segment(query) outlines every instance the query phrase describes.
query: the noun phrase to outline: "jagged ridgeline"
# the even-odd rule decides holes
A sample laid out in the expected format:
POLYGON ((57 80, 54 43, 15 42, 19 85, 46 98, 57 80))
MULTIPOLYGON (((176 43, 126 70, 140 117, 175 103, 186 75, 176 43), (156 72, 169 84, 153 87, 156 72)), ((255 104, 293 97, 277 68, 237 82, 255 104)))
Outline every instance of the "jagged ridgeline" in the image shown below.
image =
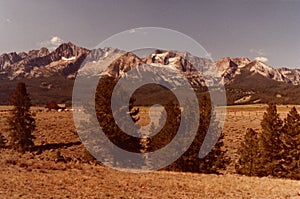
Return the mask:
MULTIPOLYGON (((199 58, 185 52, 177 52, 157 50, 151 53, 143 59, 135 57, 129 54, 123 61, 130 65, 132 60, 149 64, 159 64, 163 66, 173 67, 185 73, 190 80, 195 84, 200 84, 198 76, 193 76, 194 72, 189 62, 185 62, 187 57, 192 63, 196 62, 200 65, 211 67, 217 67, 224 80, 227 93, 227 98, 228 104, 270 103, 271 102, 279 104, 299 104, 300 90, 300 69, 274 68, 258 60, 251 60, 245 57, 237 58, 223 58, 212 63, 211 61, 203 58, 199 58)), ((21 81, 26 83, 28 91, 31 95, 33 105, 40 104, 45 104, 51 101, 55 101, 59 103, 72 100, 72 91, 75 77, 79 68, 87 56, 93 53, 99 60, 111 56, 118 54, 120 50, 112 48, 108 48, 89 50, 75 45, 69 42, 62 44, 52 52, 45 48, 18 53, 13 52, 0 55, 0 104, 4 105, 8 105, 8 97, 14 89, 17 82, 21 81)))
POLYGON ((28 52, 22 52, 18 53, 14 52, 0 55, 0 104, 7 104, 9 94, 12 92, 16 84, 20 81, 25 82, 32 99, 32 103, 35 105, 43 105, 51 101, 62 102, 71 101, 72 95, 72 90, 75 76, 83 61, 91 50, 79 47, 69 42, 60 45, 58 48, 51 52, 46 48, 42 48, 39 50, 32 50, 28 52))

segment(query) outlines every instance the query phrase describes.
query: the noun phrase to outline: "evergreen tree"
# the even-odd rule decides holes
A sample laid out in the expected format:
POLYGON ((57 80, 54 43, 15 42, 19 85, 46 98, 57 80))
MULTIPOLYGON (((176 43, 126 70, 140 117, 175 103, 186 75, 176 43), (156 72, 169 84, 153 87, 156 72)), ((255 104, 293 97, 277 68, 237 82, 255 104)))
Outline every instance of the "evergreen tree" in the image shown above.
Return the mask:
MULTIPOLYGON (((117 79, 107 76, 103 76, 100 80, 97 87, 95 97, 95 107, 97 119, 103 131, 108 138, 113 144, 122 149, 130 152, 134 152, 139 153, 141 148, 140 144, 140 140, 137 135, 136 137, 128 134, 130 132, 125 132, 119 127, 114 118, 114 114, 120 117, 125 114, 129 114, 132 120, 136 123, 139 119, 139 108, 136 106, 134 98, 130 99, 129 106, 122 106, 118 103, 117 107, 121 107, 117 111, 113 113, 111 107, 111 100, 115 85, 117 84, 117 79), (129 113, 127 112, 129 107, 129 113)), ((107 154, 107 160, 114 166, 122 167, 121 163, 116 161, 109 151, 102 152, 107 154)), ((95 140, 97 140, 97 145, 101 145, 102 141, 97 139, 98 135, 93 133, 91 134, 87 133, 88 137, 95 137, 95 140)), ((121 88, 119 91, 118 96, 125 96, 126 89, 121 88)), ((128 159, 127 165, 133 165, 135 164, 128 159)), ((89 150, 93 151, 95 147, 94 143, 92 148, 92 145, 89 150)), ((138 134, 135 130, 136 128, 132 126, 132 131, 138 134)), ((130 124, 126 124, 122 124, 131 127, 130 124)), ((87 109, 94 108, 86 106, 87 109)), ((127 128, 127 130, 131 131, 131 128, 127 128)), ((92 124, 94 122, 92 118, 92 124)))
POLYGON ((230 157, 226 157, 226 150, 223 149, 224 144, 223 139, 224 141, 224 135, 222 132, 219 137, 217 142, 212 149, 204 158, 200 159, 200 172, 203 173, 211 174, 212 173, 217 174, 221 174, 226 168, 230 161, 230 157))
MULTIPOLYGON (((96 92, 95 101, 95 106, 98 121, 107 137, 117 146, 131 152, 141 153, 154 152, 169 144, 177 134, 179 128, 182 115, 178 100, 170 96, 171 100, 165 100, 165 98, 158 99, 154 103, 164 106, 166 114, 166 120, 160 122, 164 122, 163 128, 156 134, 148 138, 137 138, 130 136, 121 130, 116 124, 113 117, 111 108, 111 100, 112 92, 117 81, 110 77, 106 77, 100 79, 96 92)), ((210 121, 215 119, 211 106, 210 101, 208 97, 199 100, 200 116, 200 121, 196 137, 190 147, 185 151, 183 155, 170 165, 165 168, 166 170, 211 173, 218 173, 225 168, 229 161, 229 160, 225 155, 226 151, 223 150, 223 140, 224 134, 219 137, 220 129, 218 126, 213 127, 215 133, 210 133, 210 136, 215 136, 218 141, 209 154, 205 157, 201 159, 199 157, 199 151, 210 125, 210 121)), ((133 121, 136 122, 139 120, 139 110, 135 104, 134 95, 133 96, 129 103, 129 113, 133 121)), ((196 111, 192 109, 188 111, 191 115, 187 116, 190 120, 191 124, 185 126, 185 131, 189 131, 192 124, 195 125, 193 119, 195 117, 196 111)), ((169 148, 171 149, 164 154, 162 154, 161 161, 165 162, 169 157, 170 153, 174 154, 178 153, 178 149, 174 148, 169 148)), ((146 158, 145 161, 145 165, 151 166, 152 162, 146 158)), ((139 104, 139 106, 149 106, 149 104, 139 104)), ((176 146, 181 146, 178 142, 176 146)), ((121 107, 120 112, 124 111, 121 107)), ((125 107, 128 112, 127 107, 125 107)))
MULTIPOLYGON (((201 173, 211 173, 220 174, 224 170, 225 170, 231 159, 225 155, 227 151, 223 148, 224 144, 223 142, 224 138, 224 134, 221 131, 221 127, 217 126, 215 113, 212 107, 210 99, 208 96, 203 96, 200 102, 200 126, 198 131, 198 135, 202 135, 201 142, 201 147, 202 147, 205 136, 210 136, 210 140, 217 140, 212 149, 205 157, 200 159, 199 167, 201 173), (208 132, 210 135, 207 135, 208 132), (210 130, 208 131, 208 127, 210 130)), ((207 143, 211 145, 213 143, 207 143)), ((200 149, 198 152, 199 153, 200 149)))
POLYGON ((293 107, 288 114, 285 120, 284 121, 285 123, 283 128, 283 132, 281 138, 283 145, 284 149, 283 154, 283 159, 282 166, 284 170, 284 176, 290 178, 296 179, 300 180, 300 116, 297 111, 295 107, 293 107))
MULTIPOLYGON (((219 174, 225 169, 230 160, 226 155, 226 150, 223 149, 223 142, 224 134, 220 133, 221 129, 212 121, 215 121, 215 116, 208 96, 202 96, 199 101, 200 115, 200 120, 198 130, 195 138, 191 145, 181 157, 171 165, 176 168, 175 170, 194 172, 208 173, 212 173, 219 174), (206 136, 210 136, 212 140, 218 140, 210 152, 203 158, 199 159, 199 152, 203 144, 204 140, 206 136), (207 135, 208 130, 209 126, 211 131, 209 135, 207 135)), ((189 118, 194 118, 192 114, 196 114, 191 109, 189 118)), ((208 145, 213 144, 211 143, 207 143, 208 145)), ((192 119, 190 123, 193 123, 192 119)))
MULTIPOLYGON (((166 113, 166 120, 164 125, 161 124, 164 122, 161 120, 162 123, 159 125, 163 127, 160 132, 151 137, 150 138, 149 147, 148 151, 155 151, 160 149, 169 144, 176 135, 178 131, 179 126, 181 117, 181 111, 179 106, 177 102, 175 101, 168 101, 164 106, 166 113)), ((183 164, 179 163, 181 160, 179 157, 179 159, 165 168, 164 167, 165 170, 180 171, 184 171, 183 164)), ((164 162, 167 158, 168 158, 169 154, 177 154, 179 149, 175 148, 170 148, 165 154, 161 154, 160 160, 164 162)))
POLYGON ((239 161, 237 167, 237 173, 246 175, 251 176, 256 175, 259 158, 259 148, 258 141, 259 141, 258 137, 258 133, 251 128, 248 128, 243 141, 238 151, 239 157, 240 155, 239 161))
POLYGON ((31 101, 27 92, 25 83, 19 82, 10 99, 10 104, 14 106, 11 115, 8 119, 9 129, 10 133, 9 138, 10 136, 10 146, 14 149, 22 153, 29 150, 30 146, 34 145, 33 140, 35 137, 31 134, 35 128, 35 120, 32 115, 30 111, 31 101))
POLYGON ((269 104, 266 114, 265 112, 261 123, 262 131, 260 137, 260 153, 258 175, 263 176, 269 175, 279 177, 281 176, 282 169, 280 163, 282 156, 282 149, 281 134, 283 122, 280 118, 275 104, 269 104))
POLYGON ((277 177, 286 177, 294 179, 300 179, 300 168, 299 170, 300 162, 300 116, 295 107, 292 108, 283 122, 280 118, 275 105, 270 104, 265 114, 261 123, 262 131, 258 137, 256 132, 251 129, 248 130, 245 137, 245 141, 241 145, 239 151, 240 157, 237 172, 241 174, 252 175, 265 176, 269 175, 277 177))

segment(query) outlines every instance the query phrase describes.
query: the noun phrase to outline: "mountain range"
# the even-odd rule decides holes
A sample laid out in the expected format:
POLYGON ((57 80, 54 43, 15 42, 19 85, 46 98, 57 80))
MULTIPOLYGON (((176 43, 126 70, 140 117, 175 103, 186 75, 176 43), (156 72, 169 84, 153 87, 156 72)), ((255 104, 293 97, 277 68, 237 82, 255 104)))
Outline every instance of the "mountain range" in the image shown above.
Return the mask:
MULTIPOLYGON (((201 88, 210 81, 215 82, 214 73, 218 71, 224 82, 227 94, 227 104, 267 103, 271 102, 283 104, 299 104, 300 94, 300 69, 279 68, 275 68, 257 60, 251 60, 247 57, 233 58, 228 57, 220 59, 214 62, 209 59, 196 57, 187 52, 181 52, 169 50, 155 50, 147 56, 143 57, 139 57, 132 52, 125 52, 118 49, 108 47, 101 49, 95 49, 91 50, 77 46, 70 42, 62 44, 57 48, 51 52, 46 48, 17 53, 13 52, 0 55, 0 104, 7 104, 9 96, 18 81, 22 81, 26 83, 33 103, 42 105, 52 100, 62 103, 72 101, 72 90, 75 78, 81 66, 84 65, 86 70, 90 74, 97 76, 106 74, 113 77, 118 78, 124 75, 134 67, 144 64, 176 70, 186 77, 194 88, 201 88), (99 66, 98 62, 109 59, 110 58, 117 58, 107 66, 99 66), (207 73, 204 79, 195 68, 203 68, 207 73), (104 67, 100 75, 98 67, 104 67)), ((174 74, 172 72, 164 77, 160 76, 168 81, 174 81, 174 74)))

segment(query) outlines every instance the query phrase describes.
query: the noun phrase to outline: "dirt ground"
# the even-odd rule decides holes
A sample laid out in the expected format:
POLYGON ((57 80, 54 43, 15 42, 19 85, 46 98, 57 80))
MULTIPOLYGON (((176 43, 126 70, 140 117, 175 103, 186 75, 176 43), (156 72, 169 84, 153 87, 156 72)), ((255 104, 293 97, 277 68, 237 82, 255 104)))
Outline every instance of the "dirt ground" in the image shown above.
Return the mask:
MULTIPOLYGON (((84 163, 84 147, 81 145, 74 126, 71 112, 36 112, 37 124, 35 145, 38 146, 36 151, 22 155, 7 149, 0 150, 0 198, 300 198, 300 181, 282 179, 247 177, 234 174, 234 165, 238 158, 236 152, 239 145, 242 140, 247 128, 251 127, 260 131, 260 122, 266 107, 265 105, 251 105, 249 106, 235 106, 227 108, 227 115, 224 127, 225 138, 224 144, 232 161, 224 175, 211 175, 169 172, 162 171, 144 174, 130 174, 114 170, 104 166, 84 163), (66 162, 58 161, 58 150, 66 162)), ((7 113, 4 108, 0 108, 0 130, 7 137, 6 123, 7 113)), ((279 106, 278 110, 282 117, 285 117, 287 112, 293 106, 279 106)))

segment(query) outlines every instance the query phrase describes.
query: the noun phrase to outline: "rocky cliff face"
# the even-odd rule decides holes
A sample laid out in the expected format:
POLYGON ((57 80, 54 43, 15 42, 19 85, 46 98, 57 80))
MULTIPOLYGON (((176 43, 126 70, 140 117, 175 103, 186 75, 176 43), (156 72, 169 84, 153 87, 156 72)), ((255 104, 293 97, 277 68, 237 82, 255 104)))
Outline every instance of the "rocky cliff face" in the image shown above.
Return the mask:
POLYGON ((67 76, 72 74, 76 72, 80 66, 80 65, 90 51, 84 48, 78 47, 73 44, 69 42, 61 45, 55 50, 51 52, 46 48, 42 48, 39 50, 32 50, 27 53, 23 52, 18 54, 14 52, 8 54, 4 54, 0 56, 0 68, 1 78, 10 80, 26 78, 30 78, 47 77, 55 75, 60 75, 67 76))
POLYGON ((266 78, 280 82, 282 82, 295 85, 299 85, 300 83, 300 70, 298 69, 279 68, 279 69, 274 68, 268 65, 267 64, 257 60, 251 60, 247 58, 232 58, 226 57, 228 58, 223 58, 217 61, 216 64, 223 76, 225 81, 227 84, 234 80, 237 76, 242 74, 240 73, 247 73, 251 75, 256 74, 258 74, 266 78))
MULTIPOLYGON (((204 86, 208 81, 213 81, 213 77, 206 82, 196 68, 196 63, 198 69, 201 68, 202 72, 206 68, 210 68, 209 66, 213 64, 210 60, 203 58, 197 58, 196 61, 194 57, 188 53, 177 52, 173 51, 157 50, 151 53, 145 58, 141 58, 134 54, 130 52, 124 52, 120 51, 114 52, 110 51, 106 51, 105 56, 109 57, 113 55, 113 54, 117 54, 117 58, 104 67, 101 64, 105 63, 105 59, 103 56, 98 59, 104 61, 99 65, 97 59, 89 59, 90 55, 86 58, 90 61, 85 62, 85 67, 92 71, 97 71, 94 69, 103 67, 103 71, 97 75, 105 74, 115 78, 119 78, 125 75, 129 71, 134 68, 137 67, 144 72, 153 74, 153 78, 159 81, 163 80, 167 82, 174 81, 183 77, 187 78, 192 85, 193 86, 204 86), (161 68, 160 72, 157 71, 157 67, 161 68), (194 60, 187 58, 192 56, 194 60)), ((138 73, 135 78, 140 78, 138 73)), ((91 72, 90 72, 90 74, 96 74, 91 72)))
MULTIPOLYGON (((45 98, 52 98, 53 93, 58 96, 62 94, 61 90, 65 91, 62 99, 67 100, 71 100, 71 96, 73 81, 81 65, 85 68, 82 72, 92 76, 107 75, 117 78, 124 76, 130 70, 138 66, 147 71, 157 75, 158 81, 161 80, 173 82, 182 77, 187 78, 193 87, 200 88, 206 85, 213 85, 221 81, 217 77, 217 72, 225 84, 228 99, 230 104, 241 103, 265 103, 277 99, 273 102, 286 103, 297 103, 300 96, 300 70, 284 68, 277 69, 257 60, 251 60, 245 57, 233 58, 228 57, 220 59, 215 62, 206 58, 196 57, 187 52, 182 52, 162 50, 156 50, 141 58, 130 52, 126 52, 113 48, 107 48, 90 50, 79 47, 69 42, 60 45, 58 48, 51 52, 46 48, 17 53, 13 52, 0 55, 0 75, 2 98, 6 97, 13 88, 16 80, 21 80, 32 84, 32 91, 37 99, 40 92, 44 92, 45 98), (157 73, 155 66, 169 72, 157 73), (142 67, 146 65, 151 67, 142 67)), ((5 99, 0 102, 4 103, 5 99)), ((140 78, 137 74, 136 78, 140 78)))
MULTIPOLYGON (((238 58, 222 58, 213 63, 208 59, 195 57, 187 52, 180 52, 161 50, 156 50, 143 59, 138 57, 132 53, 127 53, 114 62, 114 67, 109 67, 107 72, 118 76, 121 72, 125 73, 135 65, 141 63, 156 65, 158 64, 175 68, 191 78, 196 75, 196 68, 200 68, 206 71, 210 71, 213 64, 217 67, 223 78, 226 84, 232 82, 240 73, 250 72, 250 74, 259 74, 267 78, 280 82, 296 85, 300 85, 300 70, 284 68, 276 69, 262 62, 244 57, 238 58)), ((0 55, 0 70, 1 78, 10 80, 17 79, 28 78, 47 77, 55 75, 62 75, 66 77, 73 78, 83 61, 87 64, 92 65, 92 62, 96 62, 110 55, 124 54, 125 53, 117 49, 109 48, 90 50, 79 47, 69 42, 62 44, 51 53, 46 47, 39 50, 32 50, 27 53, 23 52, 19 53, 13 52, 0 55)))

